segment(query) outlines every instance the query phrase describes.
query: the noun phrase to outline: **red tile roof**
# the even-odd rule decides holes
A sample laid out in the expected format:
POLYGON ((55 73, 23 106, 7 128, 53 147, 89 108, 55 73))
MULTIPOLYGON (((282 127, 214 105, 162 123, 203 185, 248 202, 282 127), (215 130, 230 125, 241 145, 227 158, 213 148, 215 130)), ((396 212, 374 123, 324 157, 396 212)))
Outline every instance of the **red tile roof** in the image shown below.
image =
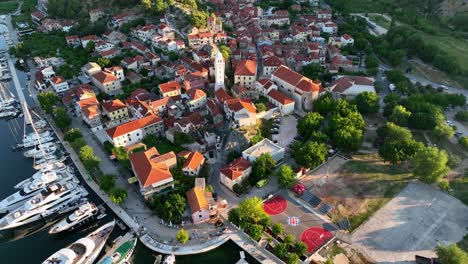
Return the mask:
POLYGON ((254 105, 251 102, 237 98, 236 98, 225 101, 225 102, 228 108, 235 112, 237 112, 243 109, 245 109, 250 112, 252 113, 256 113, 256 109, 254 105))
POLYGON ((91 76, 99 82, 103 84, 111 83, 120 80, 116 76, 112 74, 107 72, 101 71, 91 76))
POLYGON ((201 210, 208 210, 209 208, 208 202, 205 195, 205 192, 202 188, 198 187, 194 187, 186 193, 188 203, 191 209, 192 213, 192 214, 201 210))
POLYGON ((224 101, 232 99, 232 97, 225 91, 227 90, 221 89, 220 89, 215 92, 215 96, 218 101, 218 102, 223 103, 224 103, 224 101))
POLYGON ((177 81, 173 81, 165 83, 159 85, 159 88, 163 94, 174 91, 180 90, 181 86, 180 85, 177 81))
POLYGON ((100 115, 99 107, 98 105, 94 105, 82 109, 83 114, 89 119, 91 119, 100 115))
POLYGON ((100 104, 95 96, 92 97, 86 98, 79 101, 77 103, 80 109, 82 109, 91 106, 100 104))
POLYGON ((263 62, 263 66, 268 67, 277 67, 281 65, 284 65, 283 61, 281 61, 278 57, 274 56, 270 56, 270 57, 265 58, 263 62))
POLYGON ((108 101, 104 101, 102 104, 102 106, 106 111, 111 112, 116 111, 127 107, 126 106, 120 99, 114 99, 116 100, 108 101))
POLYGON ((205 158, 200 152, 196 151, 194 153, 193 151, 185 161, 182 168, 185 169, 190 169, 195 171, 201 166, 202 166, 205 160, 205 158))
POLYGON ((354 85, 373 86, 375 82, 371 79, 366 77, 360 76, 346 76, 344 77, 334 81, 330 86, 331 87, 333 92, 338 92, 340 93, 345 91, 354 85))
POLYGON ((64 78, 60 76, 55 76, 51 78, 52 83, 56 85, 62 83, 66 82, 64 78))
POLYGON ((192 101, 197 100, 201 98, 206 97, 206 93, 202 90, 198 89, 189 89, 186 94, 189 96, 192 101))
POLYGON ((210 112, 213 117, 221 113, 221 109, 219 107, 215 102, 213 99, 211 99, 207 101, 207 107, 208 107, 210 112))
POLYGON ((313 82, 313 81, 306 77, 298 73, 283 65, 282 65, 275 70, 272 75, 301 90, 305 92, 316 92, 320 91, 320 86, 314 83, 313 82))
POLYGON ((149 126, 159 122, 162 122, 162 120, 159 116, 152 114, 150 114, 140 119, 134 120, 112 128, 106 130, 107 134, 112 138, 115 138, 126 134, 141 128, 149 126))
POLYGON ((257 65, 256 61, 250 60, 244 60, 246 61, 241 61, 236 65, 234 74, 237 75, 252 76, 256 75, 257 65))
POLYGON ((234 180, 238 178, 245 173, 244 172, 244 171, 251 167, 251 163, 247 160, 241 157, 235 160, 229 164, 225 166, 220 169, 220 173, 221 173, 227 177, 232 180, 234 180))
POLYGON ((285 105, 289 104, 294 103, 294 100, 293 100, 287 96, 280 92, 276 90, 271 90, 267 95, 279 103, 283 105, 285 105))
MULTIPOLYGON (((156 183, 167 180, 172 178, 172 175, 168 166, 163 161, 159 160, 154 160, 160 156, 158 152, 154 146, 148 150, 144 151, 140 151, 129 155, 129 158, 136 175, 138 178, 142 186, 145 187, 150 186, 156 183)), ((175 158, 175 154, 172 152, 174 155, 175 158)))

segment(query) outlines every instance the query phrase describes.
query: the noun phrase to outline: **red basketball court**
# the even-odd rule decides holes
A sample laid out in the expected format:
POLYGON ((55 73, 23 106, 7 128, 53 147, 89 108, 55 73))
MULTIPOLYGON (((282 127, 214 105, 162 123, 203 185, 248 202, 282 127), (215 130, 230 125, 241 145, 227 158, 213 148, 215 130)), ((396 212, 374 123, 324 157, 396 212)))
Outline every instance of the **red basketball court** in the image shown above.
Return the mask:
POLYGON ((305 243, 306 244, 308 248, 308 252, 310 253, 314 252, 329 241, 333 236, 334 235, 330 232, 322 228, 318 227, 314 227, 304 230, 301 236, 301 241, 305 243))
POLYGON ((279 195, 275 197, 265 202, 264 201, 263 208, 264 206, 264 211, 271 216, 272 215, 276 215, 280 214, 286 210, 287 206, 287 201, 280 195, 279 195))

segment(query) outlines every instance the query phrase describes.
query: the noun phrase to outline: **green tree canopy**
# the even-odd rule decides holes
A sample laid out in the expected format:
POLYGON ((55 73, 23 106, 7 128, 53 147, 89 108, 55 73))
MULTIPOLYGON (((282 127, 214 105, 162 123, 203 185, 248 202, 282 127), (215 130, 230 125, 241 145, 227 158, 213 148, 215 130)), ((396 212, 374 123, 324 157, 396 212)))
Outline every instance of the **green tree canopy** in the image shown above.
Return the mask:
POLYGON ((79 138, 82 138, 83 136, 81 132, 78 128, 73 128, 71 129, 65 133, 64 138, 64 140, 68 142, 72 142, 79 138))
POLYGON ((283 233, 284 232, 284 228, 282 224, 281 223, 277 223, 272 226, 271 230, 274 236, 277 236, 283 233))
POLYGON ((164 197, 159 195, 153 202, 155 209, 156 214, 166 221, 178 222, 181 220, 186 207, 186 202, 185 198, 175 192, 164 197))
POLYGON ((176 238, 180 243, 185 244, 189 239, 189 234, 185 229, 181 228, 178 232, 176 236, 176 238))
POLYGON ((316 112, 308 112, 303 118, 298 121, 297 126, 298 132, 303 136, 307 138, 309 138, 310 134, 315 131, 321 126, 324 119, 323 116, 316 112))
POLYGON ((289 165, 282 165, 279 169, 278 173, 278 177, 279 185, 284 188, 288 188, 292 186, 296 180, 296 178, 294 172, 289 165))
POLYGON ((111 191, 115 186, 115 184, 116 176, 111 174, 107 174, 100 177, 98 182, 100 187, 103 191, 107 193, 111 191))
POLYGON ((446 264, 463 264, 468 263, 468 254, 465 252, 455 244, 452 244, 448 246, 444 246, 440 245, 436 247, 436 253, 441 263, 446 264))
POLYGON ((81 1, 79 0, 49 0, 47 3, 47 12, 49 16, 59 18, 75 19, 80 16, 79 15, 81 11, 81 1))
POLYGON ((461 137, 460 137, 458 141, 461 146, 466 150, 468 150, 468 136, 463 136, 461 137))
POLYGON ((70 127, 72 121, 70 117, 69 117, 66 109, 62 107, 56 107, 53 112, 54 112, 55 122, 58 128, 59 127, 61 129, 65 129, 69 127, 70 127))
POLYGON ((297 241, 294 245, 294 252, 300 256, 304 255, 308 252, 308 248, 306 244, 305 243, 301 241, 297 241))
POLYGON ((316 142, 307 142, 298 149, 295 153, 295 159, 298 164, 307 168, 312 168, 321 164, 325 161, 327 153, 327 148, 325 144, 316 142))
POLYGON ((408 121, 411 115, 411 112, 407 111, 405 107, 401 105, 396 105, 393 109, 390 116, 389 117, 389 121, 393 122, 393 123, 403 127, 407 127, 408 125, 408 121))
POLYGON ((269 217, 265 212, 263 208, 263 201, 258 197, 253 197, 251 198, 247 198, 243 201, 239 203, 239 207, 238 215, 242 225, 242 223, 251 223, 256 224, 262 222, 262 220, 269 217))
POLYGON ((428 183, 433 183, 439 181, 448 171, 447 163, 448 161, 448 156, 446 152, 435 147, 425 147, 416 152, 412 160, 413 170, 413 174, 418 177, 422 181, 428 183))
POLYGON ((336 103, 334 99, 333 98, 331 93, 327 93, 319 97, 315 102, 314 100, 313 107, 314 111, 317 112, 323 116, 326 116, 334 110, 336 103))
POLYGON ((370 92, 362 92, 355 97, 354 102, 356 104, 358 111, 362 114, 376 113, 378 111, 379 107, 379 98, 376 93, 370 92))
POLYGON ((275 160, 273 159, 269 153, 265 153, 267 154, 261 154, 252 164, 252 172, 250 176, 249 175, 249 180, 251 184, 254 184, 263 179, 267 179, 271 174, 276 164, 275 160))
POLYGON ((274 253, 278 258, 282 259, 286 259, 286 258, 288 254, 288 245, 285 243, 278 243, 274 248, 274 253))
POLYGON ((299 256, 295 253, 289 253, 287 259, 287 263, 290 264, 295 264, 299 263, 299 256))
POLYGON ((109 192, 109 197, 111 201, 117 204, 122 204, 125 200, 128 195, 127 191, 120 187, 115 187, 117 188, 112 189, 110 193, 109 192))
POLYGON ((60 99, 54 92, 50 91, 45 91, 47 92, 43 92, 39 93, 37 97, 39 102, 41 106, 44 110, 47 113, 51 114, 55 105, 60 99))
POLYGON ((284 243, 285 243, 289 245, 293 245, 295 241, 295 237, 293 235, 289 234, 285 236, 284 239, 284 243))
POLYGON ((416 142, 413 138, 411 133, 407 128, 400 127, 390 122, 385 126, 378 129, 378 134, 384 141, 383 145, 379 149, 379 154, 385 161, 389 161, 393 164, 410 159, 415 153, 418 149, 422 148, 422 143, 416 142))
POLYGON ((228 60, 231 54, 231 49, 225 45, 221 45, 219 48, 219 50, 223 57, 225 61, 229 61, 228 60))
POLYGON ((444 138, 449 139, 453 136, 455 132, 453 128, 453 127, 450 126, 444 123, 442 123, 437 125, 436 125, 433 131, 434 134, 436 138, 437 138, 440 140, 444 138))

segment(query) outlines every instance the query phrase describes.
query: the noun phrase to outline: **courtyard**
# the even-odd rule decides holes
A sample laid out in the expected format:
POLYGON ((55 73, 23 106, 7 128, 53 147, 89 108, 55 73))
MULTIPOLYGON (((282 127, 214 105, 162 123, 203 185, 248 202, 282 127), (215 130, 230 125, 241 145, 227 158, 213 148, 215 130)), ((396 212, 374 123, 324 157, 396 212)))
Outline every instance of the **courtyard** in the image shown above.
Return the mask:
POLYGON ((400 263, 414 261, 415 254, 428 257, 435 257, 434 248, 439 244, 445 245, 458 242, 463 238, 468 227, 468 207, 455 198, 428 185, 418 182, 411 182, 402 192, 374 214, 372 218, 357 229, 353 234, 353 245, 379 263, 400 263))

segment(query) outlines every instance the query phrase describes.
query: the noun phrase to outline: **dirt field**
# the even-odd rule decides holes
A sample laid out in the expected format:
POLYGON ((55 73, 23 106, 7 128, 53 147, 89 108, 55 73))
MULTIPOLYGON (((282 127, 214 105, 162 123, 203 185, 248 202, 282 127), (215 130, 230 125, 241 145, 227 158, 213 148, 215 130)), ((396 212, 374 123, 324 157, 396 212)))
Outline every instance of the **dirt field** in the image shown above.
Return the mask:
POLYGON ((449 244, 459 242, 467 232, 468 224, 468 207, 456 199, 428 185, 418 182, 412 182, 399 194, 376 213, 372 218, 353 233, 353 246, 373 258, 376 263, 408 263, 414 260, 415 254, 430 257, 435 257, 434 249, 437 244, 449 244))
POLYGON ((359 155, 342 166, 336 173, 317 181, 312 184, 310 190, 328 204, 335 208, 329 215, 333 221, 338 221, 344 218, 348 218, 352 226, 351 230, 356 228, 395 195, 404 188, 412 177, 408 170, 402 167, 385 164, 375 155, 359 155))

